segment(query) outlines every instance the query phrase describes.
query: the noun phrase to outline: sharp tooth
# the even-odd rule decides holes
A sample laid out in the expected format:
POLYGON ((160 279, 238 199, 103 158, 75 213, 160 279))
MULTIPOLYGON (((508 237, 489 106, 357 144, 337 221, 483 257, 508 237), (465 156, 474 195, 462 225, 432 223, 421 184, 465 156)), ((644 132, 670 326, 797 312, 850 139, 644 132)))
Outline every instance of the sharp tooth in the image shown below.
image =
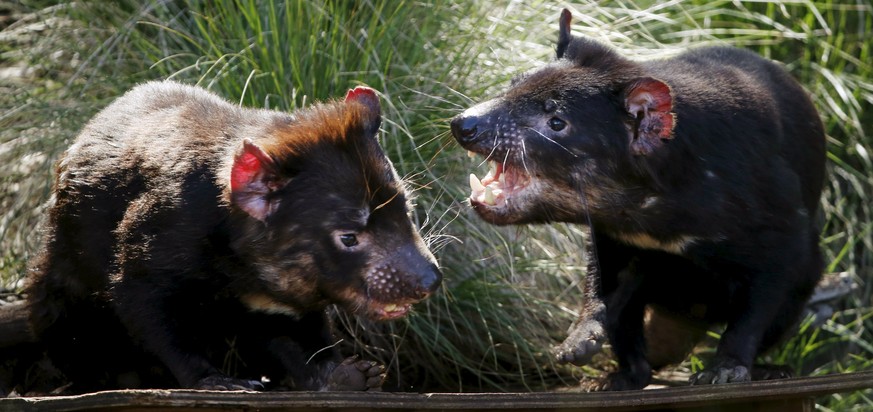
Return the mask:
POLYGON ((473 191, 481 191, 485 189, 485 187, 481 182, 480 180, 475 174, 471 173, 469 178, 470 182, 470 186, 473 191))
POLYGON ((476 157, 476 153, 468 150, 467 152, 467 156, 472 159, 474 159, 476 157))
POLYGON ((505 186, 505 178, 506 174, 505 173, 501 173, 499 177, 499 180, 501 187, 505 186))
POLYGON ((485 194, 484 203, 485 203, 489 205, 495 205, 496 203, 494 194, 493 190, 489 187, 485 187, 485 194))
POLYGON ((396 310, 397 306, 398 305, 393 304, 389 304, 385 306, 384 309, 387 312, 392 312, 396 310))
POLYGON ((497 168, 497 162, 495 161, 490 161, 489 163, 491 175, 494 176, 492 175, 496 174, 497 168))

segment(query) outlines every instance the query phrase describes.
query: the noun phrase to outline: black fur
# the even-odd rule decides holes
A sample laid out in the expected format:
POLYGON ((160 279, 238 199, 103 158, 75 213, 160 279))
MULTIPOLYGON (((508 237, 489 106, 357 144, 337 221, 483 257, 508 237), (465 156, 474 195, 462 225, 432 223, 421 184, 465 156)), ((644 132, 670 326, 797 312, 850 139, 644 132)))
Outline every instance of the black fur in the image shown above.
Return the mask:
POLYGON ((350 388, 344 377, 360 374, 358 390, 381 385, 383 367, 367 361, 340 362, 324 310, 330 303, 378 319, 399 317, 438 286, 441 274, 410 220, 404 187, 375 139, 380 123, 379 101, 371 89, 350 90, 345 102, 334 101, 290 114, 236 107, 203 90, 166 81, 140 85, 102 111, 84 129, 57 166, 57 179, 48 213, 44 251, 36 261, 28 290, 32 324, 52 359, 73 383, 72 392, 123 387, 181 387, 207 389, 258 389, 266 376, 268 388, 303 389, 350 388))
POLYGON ((592 231, 585 308, 557 353, 560 362, 587 363, 608 336, 620 368, 604 382, 603 389, 638 389, 650 381, 652 365, 646 355, 643 318, 647 307, 679 315, 693 322, 727 324, 715 357, 691 383, 715 383, 748 380, 755 357, 778 342, 796 321, 824 266, 818 248, 819 229, 816 222, 824 176, 825 142, 822 124, 807 94, 783 68, 748 51, 727 47, 696 48, 670 59, 634 63, 601 44, 569 35, 569 12, 564 12, 556 62, 519 76, 503 95, 467 110, 452 121, 452 132, 463 147, 498 163, 499 180, 492 173, 475 186, 470 204, 485 220, 499 225, 559 221, 590 224, 592 231))

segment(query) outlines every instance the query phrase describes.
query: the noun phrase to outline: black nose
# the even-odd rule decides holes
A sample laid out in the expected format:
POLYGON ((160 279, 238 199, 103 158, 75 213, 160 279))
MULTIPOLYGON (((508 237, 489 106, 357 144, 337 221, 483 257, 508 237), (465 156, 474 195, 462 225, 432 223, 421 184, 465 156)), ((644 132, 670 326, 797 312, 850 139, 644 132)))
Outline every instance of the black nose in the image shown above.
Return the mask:
POLYGON ((433 293, 437 290, 441 283, 442 278, 442 274, 436 265, 432 264, 425 272, 422 277, 421 282, 421 290, 425 296, 429 295, 433 293))
POLYGON ((464 144, 473 142, 476 140, 479 120, 476 116, 465 116, 461 115, 454 118, 451 122, 451 129, 454 136, 460 143, 464 144))

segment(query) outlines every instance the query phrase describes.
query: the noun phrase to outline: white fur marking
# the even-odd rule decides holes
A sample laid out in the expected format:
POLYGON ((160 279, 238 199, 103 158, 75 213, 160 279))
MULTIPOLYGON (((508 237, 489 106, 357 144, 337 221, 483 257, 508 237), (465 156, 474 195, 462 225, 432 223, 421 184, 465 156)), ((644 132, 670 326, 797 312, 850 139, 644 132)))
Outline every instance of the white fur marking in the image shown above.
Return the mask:
POLYGON ((642 208, 649 208, 656 204, 658 200, 658 198, 654 196, 650 196, 646 198, 645 198, 643 203, 642 208))
POLYGON ((296 317, 298 313, 294 308, 276 301, 268 296, 261 294, 248 294, 242 296, 241 300, 250 310, 272 314, 282 314, 296 317))
POLYGON ((645 249, 663 251, 674 254, 681 255, 685 249, 698 239, 691 236, 680 236, 678 239, 667 242, 663 242, 656 239, 645 233, 618 234, 618 239, 630 245, 645 249))

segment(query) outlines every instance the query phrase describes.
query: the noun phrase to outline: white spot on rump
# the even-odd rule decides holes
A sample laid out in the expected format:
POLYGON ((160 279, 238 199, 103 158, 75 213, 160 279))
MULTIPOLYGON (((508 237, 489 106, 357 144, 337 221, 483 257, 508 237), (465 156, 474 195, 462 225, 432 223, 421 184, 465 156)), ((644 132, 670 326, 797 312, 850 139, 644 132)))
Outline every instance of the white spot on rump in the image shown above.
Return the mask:
POLYGON ((615 236, 621 241, 629 245, 638 247, 642 249, 654 250, 658 250, 678 255, 682 254, 686 248, 699 239, 695 237, 683 235, 676 239, 668 241, 661 241, 652 237, 645 233, 623 233, 615 236))
POLYGON ((658 199, 658 198, 654 196, 650 196, 645 198, 643 204, 642 203, 642 208, 649 208, 653 206, 657 203, 658 199))

